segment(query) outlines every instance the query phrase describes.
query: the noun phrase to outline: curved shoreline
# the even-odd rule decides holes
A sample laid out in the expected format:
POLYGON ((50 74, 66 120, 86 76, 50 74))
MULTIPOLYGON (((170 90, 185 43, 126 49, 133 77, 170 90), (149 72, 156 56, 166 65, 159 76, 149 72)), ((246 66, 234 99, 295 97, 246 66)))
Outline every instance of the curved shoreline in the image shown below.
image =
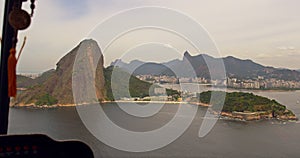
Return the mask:
MULTIPOLYGON (((92 102, 94 103, 90 103, 74 104, 63 104, 47 105, 36 105, 32 103, 30 104, 11 105, 10 107, 25 107, 42 108, 47 108, 64 107, 74 107, 83 105, 96 104, 100 102, 92 102)), ((99 104, 105 103, 103 104, 110 103, 147 103, 162 104, 160 103, 169 104, 192 104, 194 103, 185 102, 169 101, 130 101, 122 100, 119 100, 115 101, 104 101, 99 104)))
MULTIPOLYGON (((210 108, 210 112, 215 115, 219 118, 228 120, 247 121, 245 122, 253 121, 266 120, 275 119, 283 121, 296 121, 299 119, 295 116, 287 116, 285 115, 279 116, 275 118, 269 115, 261 115, 262 112, 254 112, 250 113, 244 112, 220 112, 220 113, 213 111, 210 108)), ((109 103, 147 103, 162 104, 160 103, 167 104, 187 104, 199 106, 204 107, 211 107, 212 105, 207 104, 199 102, 187 102, 167 101, 134 101, 119 100, 115 101, 104 101, 99 104, 104 103, 104 104, 109 103)), ((66 104, 46 105, 42 105, 42 106, 33 104, 13 105, 9 107, 16 108, 23 108, 21 107, 30 108, 46 109, 50 108, 69 107, 84 106, 97 103, 99 102, 95 102, 93 103, 84 103, 79 105, 73 104, 66 104)))

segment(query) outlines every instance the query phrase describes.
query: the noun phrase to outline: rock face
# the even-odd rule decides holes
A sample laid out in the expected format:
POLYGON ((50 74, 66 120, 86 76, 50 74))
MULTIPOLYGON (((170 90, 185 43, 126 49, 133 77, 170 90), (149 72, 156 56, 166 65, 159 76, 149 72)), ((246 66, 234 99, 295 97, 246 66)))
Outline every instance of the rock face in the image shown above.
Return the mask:
MULTIPOLYGON (((85 53, 85 57, 90 61, 94 60, 92 55, 94 51, 101 53, 100 49, 96 41, 92 40, 84 40, 77 46, 63 57, 56 65, 57 65, 56 69, 51 73, 43 83, 35 86, 18 95, 16 99, 12 103, 13 105, 32 104, 46 104, 48 100, 55 104, 70 104, 74 103, 73 95, 72 90, 72 75, 74 76, 73 68, 76 57, 79 51, 85 53)), ((106 96, 105 86, 104 88, 105 81, 103 73, 103 56, 104 55, 100 54, 100 59, 97 65, 95 81, 93 86, 96 87, 97 99, 100 100, 105 100, 106 96)), ((77 72, 81 70, 76 70, 77 72)))
POLYGON ((274 117, 270 114, 263 112, 222 112, 221 111, 220 116, 229 118, 234 119, 249 121, 252 121, 266 119, 272 119, 272 118, 280 120, 286 120, 284 121, 291 120, 298 120, 298 118, 294 115, 281 115, 274 117))

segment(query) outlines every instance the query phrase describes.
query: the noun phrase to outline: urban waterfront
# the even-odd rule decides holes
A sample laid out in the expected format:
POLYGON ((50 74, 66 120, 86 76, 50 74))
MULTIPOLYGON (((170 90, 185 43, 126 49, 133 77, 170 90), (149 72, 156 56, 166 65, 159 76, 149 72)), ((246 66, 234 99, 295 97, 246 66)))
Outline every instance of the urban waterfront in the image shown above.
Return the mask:
POLYGON ((258 89, 256 90, 263 89, 291 89, 298 90, 300 87, 300 82, 295 80, 285 80, 273 78, 269 78, 267 79, 261 76, 257 76, 257 78, 247 79, 240 79, 233 77, 229 77, 225 79, 221 80, 211 80, 201 77, 190 78, 188 77, 179 77, 179 78, 172 76, 168 76, 164 75, 160 76, 146 75, 138 75, 135 77, 140 78, 138 79, 152 83, 170 84, 179 83, 187 84, 185 83, 195 84, 199 83, 200 84, 212 85, 222 87, 226 86, 229 87, 233 88, 252 89, 258 89))

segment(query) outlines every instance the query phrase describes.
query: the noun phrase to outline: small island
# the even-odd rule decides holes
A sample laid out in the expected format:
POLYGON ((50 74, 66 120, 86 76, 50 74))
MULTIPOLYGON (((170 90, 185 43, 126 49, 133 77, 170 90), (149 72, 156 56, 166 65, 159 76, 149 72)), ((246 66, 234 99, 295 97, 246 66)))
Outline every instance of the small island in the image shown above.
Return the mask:
MULTIPOLYGON (((268 99, 268 98, 256 95, 252 93, 236 92, 232 92, 214 91, 215 96, 223 96, 226 94, 222 111, 219 113, 220 117, 234 119, 249 121, 256 120, 268 119, 289 120, 299 120, 292 111, 287 109, 286 106, 279 103, 275 100, 268 99)), ((215 113, 217 112, 215 110, 218 105, 222 105, 221 99, 215 99, 211 101, 211 97, 212 91, 208 91, 197 94, 197 97, 192 98, 190 102, 196 103, 199 105, 211 106, 212 112, 215 113)))

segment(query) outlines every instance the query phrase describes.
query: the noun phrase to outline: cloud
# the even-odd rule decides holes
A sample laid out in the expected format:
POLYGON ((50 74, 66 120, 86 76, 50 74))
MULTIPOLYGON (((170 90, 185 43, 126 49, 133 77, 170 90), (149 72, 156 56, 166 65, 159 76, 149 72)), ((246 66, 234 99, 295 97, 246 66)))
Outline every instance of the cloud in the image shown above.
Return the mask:
MULTIPOLYGON (((20 33, 19 39, 22 39, 24 35, 28 35, 28 42, 24 50, 19 66, 19 71, 27 71, 31 70, 42 71, 46 69, 55 67, 55 63, 65 54, 76 45, 100 22, 106 18, 122 10, 146 5, 159 6, 175 9, 188 15, 195 19, 207 29, 217 43, 222 53, 227 54, 234 50, 233 55, 238 57, 247 55, 250 58, 263 58, 288 55, 280 52, 288 51, 291 53, 296 52, 296 48, 300 47, 299 40, 300 42, 300 20, 300 10, 298 9, 300 1, 294 0, 289 1, 281 0, 246 0, 242 1, 238 0, 229 0, 225 1, 213 0, 189 0, 185 1, 179 0, 130 0, 126 1, 120 0, 52 0, 50 1, 37 1, 35 14, 33 18, 32 24, 29 29, 20 33), (255 52, 251 54, 244 51, 255 52)), ((0 1, 0 7, 1 11, 0 16, 2 17, 4 1, 0 1)), ((28 1, 23 7, 29 11, 28 1)), ((282 61, 289 63, 284 57, 282 61)))
POLYGON ((299 69, 300 67, 299 59, 300 57, 300 52, 292 52, 294 53, 280 54, 276 54, 272 56, 271 55, 264 58, 256 58, 255 61, 261 64, 270 66, 284 68, 295 69, 299 69))
POLYGON ((79 18, 88 14, 90 10, 89 8, 90 8, 88 4, 88 0, 52 0, 56 5, 56 7, 58 7, 62 10, 64 10, 64 15, 58 18, 61 18, 65 20, 75 19, 79 18))
POLYGON ((270 58, 272 56, 270 55, 265 53, 261 53, 257 55, 256 58, 270 58))
POLYGON ((277 47, 277 49, 282 50, 295 50, 295 47, 293 46, 279 46, 281 47, 277 47))

